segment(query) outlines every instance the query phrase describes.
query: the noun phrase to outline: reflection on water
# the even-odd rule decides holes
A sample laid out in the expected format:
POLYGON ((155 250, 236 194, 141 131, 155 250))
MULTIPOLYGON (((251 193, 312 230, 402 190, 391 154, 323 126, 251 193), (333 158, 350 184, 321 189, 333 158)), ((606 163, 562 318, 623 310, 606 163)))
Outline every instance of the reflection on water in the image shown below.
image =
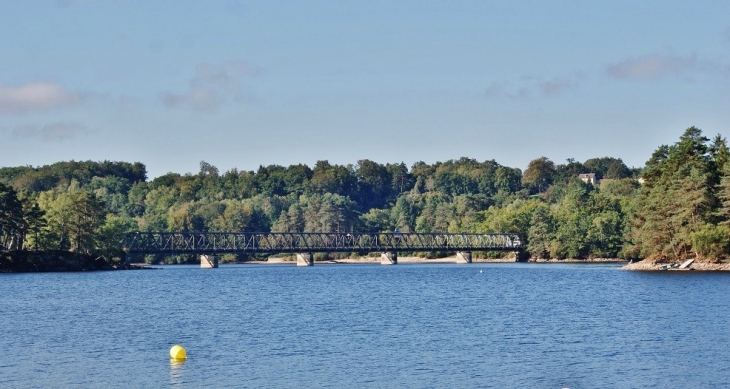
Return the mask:
POLYGON ((176 385, 180 385, 184 383, 183 377, 184 373, 184 368, 185 360, 181 360, 170 358, 170 384, 174 386, 176 385))

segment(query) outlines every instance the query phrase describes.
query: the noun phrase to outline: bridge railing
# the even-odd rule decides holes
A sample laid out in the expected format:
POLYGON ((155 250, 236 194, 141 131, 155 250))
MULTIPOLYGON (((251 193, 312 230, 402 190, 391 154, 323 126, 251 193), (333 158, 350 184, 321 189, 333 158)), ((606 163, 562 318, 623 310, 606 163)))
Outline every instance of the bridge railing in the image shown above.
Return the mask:
POLYGON ((523 245, 519 236, 515 234, 459 234, 437 233, 335 233, 313 232, 307 233, 289 232, 267 233, 232 232, 134 232, 126 235, 121 244, 123 250, 131 254, 138 253, 150 254, 159 253, 177 254, 216 253, 288 253, 311 252, 356 252, 360 253, 392 251, 406 252, 429 251, 516 251, 522 249, 523 245))

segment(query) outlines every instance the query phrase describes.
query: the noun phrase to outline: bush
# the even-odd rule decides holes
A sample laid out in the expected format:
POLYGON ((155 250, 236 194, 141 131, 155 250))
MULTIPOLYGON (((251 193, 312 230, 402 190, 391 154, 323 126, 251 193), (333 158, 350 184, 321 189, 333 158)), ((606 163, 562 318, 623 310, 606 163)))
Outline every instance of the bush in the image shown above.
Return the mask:
POLYGON ((730 226, 726 225, 705 225, 698 231, 691 235, 693 250, 703 257, 715 259, 720 259, 727 258, 730 253, 730 226))

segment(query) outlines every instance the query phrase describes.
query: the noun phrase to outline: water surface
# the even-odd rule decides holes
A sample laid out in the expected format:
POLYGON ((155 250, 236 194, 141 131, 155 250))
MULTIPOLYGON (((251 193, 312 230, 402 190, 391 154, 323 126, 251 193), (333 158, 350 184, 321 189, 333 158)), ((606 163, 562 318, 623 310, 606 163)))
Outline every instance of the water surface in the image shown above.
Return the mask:
POLYGON ((648 273, 619 271, 617 265, 553 264, 402 264, 395 266, 365 265, 316 265, 307 269, 286 265, 239 265, 204 270, 194 266, 166 266, 163 270, 78 273, 0 274, 0 388, 52 387, 83 388, 95 387, 268 388, 318 387, 323 388, 604 388, 730 387, 730 311, 726 302, 730 293, 730 274, 685 272, 648 273), (186 347, 189 359, 179 364, 170 362, 168 351, 174 343, 186 347))

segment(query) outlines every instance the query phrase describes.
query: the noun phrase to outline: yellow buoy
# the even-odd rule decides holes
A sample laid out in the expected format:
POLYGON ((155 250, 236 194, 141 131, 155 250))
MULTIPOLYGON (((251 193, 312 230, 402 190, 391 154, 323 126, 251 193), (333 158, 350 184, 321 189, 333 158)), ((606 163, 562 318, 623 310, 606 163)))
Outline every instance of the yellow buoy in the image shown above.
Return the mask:
POLYGON ((172 359, 179 360, 184 360, 187 358, 186 353, 186 351, 182 346, 178 345, 174 345, 170 350, 170 355, 172 359))

